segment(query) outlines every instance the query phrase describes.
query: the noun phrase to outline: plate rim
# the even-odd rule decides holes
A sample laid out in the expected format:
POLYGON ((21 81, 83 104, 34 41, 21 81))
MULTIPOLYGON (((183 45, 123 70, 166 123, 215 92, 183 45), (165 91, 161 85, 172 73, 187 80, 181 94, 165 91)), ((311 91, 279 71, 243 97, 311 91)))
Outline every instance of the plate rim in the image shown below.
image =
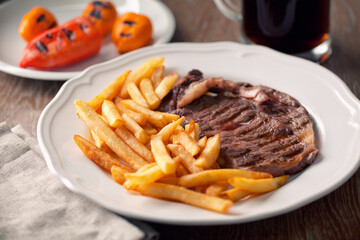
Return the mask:
MULTIPOLYGON (((76 76, 86 69, 81 71, 61 72, 57 72, 51 71, 22 68, 9 64, 5 62, 0 59, 0 71, 15 76, 22 77, 35 80, 58 81, 66 81, 76 76)), ((161 38, 161 39, 152 46, 155 46, 170 42, 175 32, 176 24, 175 18, 173 14, 169 8, 161 1, 153 0, 138 0, 141 9, 141 1, 147 2, 151 2, 154 4, 158 4, 163 10, 169 23, 170 28, 168 30, 161 38)), ((8 5, 21 3, 21 0, 13 0, 11 1, 7 1, 1 4, 0 5, 0 11, 7 7, 8 5)), ((123 54, 111 59, 106 61, 110 61, 124 55, 123 54)), ((88 66, 90 67, 94 65, 88 66)))
MULTIPOLYGON (((307 60, 302 59, 284 54, 262 46, 251 46, 233 42, 217 42, 213 43, 173 43, 143 48, 130 53, 127 55, 94 65, 86 69, 79 75, 66 82, 55 97, 46 107, 41 114, 37 127, 37 133, 40 147, 43 153, 47 164, 50 170, 57 175, 64 184, 70 189, 86 197, 110 210, 126 216, 144 220, 154 222, 178 225, 217 225, 241 223, 254 221, 283 214, 304 206, 328 194, 336 189, 351 177, 359 167, 360 163, 360 150, 353 154, 357 159, 354 163, 354 167, 343 176, 341 180, 327 187, 314 196, 308 198, 300 203, 294 204, 285 208, 280 211, 271 212, 252 217, 245 220, 233 219, 223 220, 217 223, 215 220, 201 221, 175 221, 167 219, 146 217, 126 211, 120 211, 112 206, 94 197, 82 189, 79 190, 77 184, 69 181, 64 174, 58 171, 51 158, 51 151, 46 146, 46 139, 44 138, 45 128, 45 124, 50 124, 54 115, 53 113, 51 120, 46 118, 49 112, 62 95, 65 90, 88 76, 89 80, 93 72, 104 67, 120 64, 123 60, 123 58, 127 58, 127 61, 131 61, 131 59, 148 52, 150 53, 158 49, 183 47, 188 48, 194 47, 209 50, 223 48, 249 49, 276 56, 287 61, 294 61, 297 63, 320 69, 328 74, 332 75, 331 81, 339 88, 343 95, 347 96, 352 105, 360 112, 360 102, 341 79, 324 67, 317 65, 307 60)), ((98 71, 104 72, 107 69, 98 71)))

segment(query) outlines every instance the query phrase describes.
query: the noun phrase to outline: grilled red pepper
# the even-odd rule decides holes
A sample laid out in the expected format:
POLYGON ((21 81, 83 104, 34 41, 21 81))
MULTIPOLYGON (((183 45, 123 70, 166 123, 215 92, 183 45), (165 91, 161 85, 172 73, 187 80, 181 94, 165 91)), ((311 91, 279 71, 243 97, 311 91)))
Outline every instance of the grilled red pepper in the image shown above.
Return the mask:
POLYGON ((97 30, 94 27, 90 20, 84 17, 77 17, 59 26, 44 32, 30 42, 27 45, 23 52, 22 58, 19 65, 24 68, 29 67, 40 69, 56 68, 57 67, 69 65, 78 62, 96 54, 100 50, 102 39, 102 34, 97 30))

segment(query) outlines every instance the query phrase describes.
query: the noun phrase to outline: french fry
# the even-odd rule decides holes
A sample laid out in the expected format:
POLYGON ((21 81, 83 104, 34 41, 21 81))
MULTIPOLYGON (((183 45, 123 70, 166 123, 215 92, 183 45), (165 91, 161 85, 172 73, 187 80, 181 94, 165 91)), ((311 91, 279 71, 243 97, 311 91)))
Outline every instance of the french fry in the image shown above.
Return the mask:
MULTIPOLYGON (((176 175, 177 177, 181 177, 190 173, 188 171, 184 166, 180 161, 180 163, 177 169, 176 170, 176 175)), ((181 159, 179 160, 181 161, 181 159)))
POLYGON ((219 155, 220 151, 220 136, 221 135, 217 134, 215 136, 211 137, 208 139, 205 147, 202 151, 200 155, 195 162, 194 165, 205 169, 209 169, 216 161, 219 155))
POLYGON ((151 163, 149 163, 143 166, 136 171, 136 172, 141 173, 139 172, 143 172, 157 165, 157 163, 155 162, 151 163))
POLYGON ((166 121, 168 123, 170 123, 179 119, 180 117, 179 115, 167 113, 165 112, 159 112, 163 117, 165 122, 166 121))
POLYGON ((116 106, 121 115, 125 113, 135 121, 141 126, 145 126, 147 122, 147 120, 145 115, 131 110, 121 105, 120 101, 119 101, 115 103, 116 106))
POLYGON ((98 115, 108 126, 109 124, 109 123, 107 119, 103 116, 102 115, 98 115))
POLYGON ((159 166, 157 165, 154 166, 144 171, 140 172, 125 174, 125 178, 130 181, 134 184, 138 185, 151 183, 156 181, 164 177, 165 175, 161 170, 159 166))
MULTIPOLYGON (((133 181, 128 180, 124 180, 126 181, 123 183, 123 187, 128 190, 136 190, 136 189, 138 186, 138 184, 131 182, 133 181)), ((157 165, 157 163, 151 163, 147 164, 138 169, 137 169, 136 173, 140 173, 144 172, 153 167, 157 165)), ((125 177, 125 173, 124 176, 125 179, 126 179, 125 177)))
POLYGON ((135 189, 139 186, 138 185, 129 180, 125 180, 125 181, 122 185, 125 189, 130 191, 131 190, 137 190, 135 189))
POLYGON ((164 65, 160 65, 162 66, 155 67, 152 74, 151 80, 153 84, 154 88, 156 88, 160 83, 163 78, 163 74, 165 69, 164 65))
POLYGON ((127 90, 127 85, 130 81, 134 82, 137 86, 141 79, 146 78, 150 78, 153 72, 154 68, 162 65, 165 59, 164 57, 160 57, 158 58, 153 58, 149 60, 142 65, 131 74, 126 80, 124 84, 124 86, 121 90, 120 96, 123 98, 127 98, 129 96, 127 90))
POLYGON ((103 151, 109 153, 111 155, 115 155, 113 151, 108 147, 104 141, 99 138, 94 131, 90 129, 90 133, 92 137, 93 141, 94 139, 95 146, 96 146, 103 151))
POLYGON ((185 132, 189 134, 192 138, 196 140, 195 126, 195 122, 192 120, 190 120, 189 124, 185 125, 185 132))
POLYGON ((204 194, 200 193, 181 187, 168 184, 160 183, 149 183, 151 184, 141 185, 138 187, 138 191, 143 195, 158 198, 172 200, 181 202, 195 206, 215 211, 223 213, 227 211, 231 207, 233 203, 231 201, 216 197, 208 196, 204 194))
MULTIPOLYGON (((176 156, 172 158, 173 160, 176 164, 176 168, 178 168, 181 163, 180 158, 181 157, 176 156)), ((176 176, 176 172, 172 174, 173 176, 174 174, 174 178, 176 176)), ((170 175, 166 175, 169 177, 170 175)))
POLYGON ((104 100, 112 100, 121 89, 126 81, 131 71, 127 71, 112 82, 101 92, 94 98, 89 101, 88 103, 91 107, 97 111, 99 110, 104 100))
POLYGON ((184 176, 179 179, 179 185, 184 187, 189 188, 201 185, 206 185, 221 181, 226 181, 232 178, 237 177, 250 178, 254 179, 267 178, 272 178, 272 175, 267 173, 262 172, 258 172, 242 169, 216 169, 212 170, 207 170, 200 172, 191 174, 184 176))
POLYGON ((198 140, 198 146, 200 147, 200 151, 201 151, 205 148, 207 141, 207 137, 206 136, 202 137, 202 138, 198 140))
POLYGON ((147 103, 150 107, 150 109, 156 109, 160 105, 161 101, 154 91, 154 88, 150 79, 149 78, 146 78, 142 79, 139 86, 140 86, 140 90, 145 99, 147 103))
POLYGON ((155 128, 149 123, 147 123, 144 127, 144 129, 149 136, 154 135, 158 133, 158 130, 155 128))
POLYGON ((277 177, 273 178, 259 179, 252 179, 240 177, 236 177, 229 179, 229 183, 234 186, 253 193, 263 193, 275 190, 284 185, 289 176, 287 175, 277 177))
POLYGON ((120 127, 124 125, 124 122, 120 114, 115 105, 112 101, 106 100, 104 100, 102 106, 102 113, 105 117, 110 126, 115 128, 120 127))
POLYGON ((152 154, 150 150, 144 145, 140 142, 138 141, 136 137, 129 132, 125 127, 122 127, 115 129, 115 133, 131 148, 140 156, 146 161, 150 163, 155 161, 152 154))
POLYGON ((121 103, 123 106, 132 110, 143 114, 147 117, 147 119, 153 126, 158 127, 162 127, 166 125, 166 123, 163 116, 160 112, 153 111, 144 107, 129 99, 125 99, 127 100, 122 100, 121 103))
POLYGON ((111 149, 123 160, 131 166, 132 168, 137 169, 146 164, 146 161, 144 160, 136 153, 112 131, 112 130, 101 118, 95 111, 92 107, 91 107, 85 102, 80 100, 76 100, 75 105, 77 112, 80 118, 85 122, 87 126, 95 132, 107 145, 111 149))
POLYGON ((191 154, 184 149, 181 145, 173 144, 168 144, 167 146, 170 151, 171 151, 173 155, 180 157, 180 160, 181 162, 187 170, 191 173, 195 173, 203 171, 203 169, 198 167, 194 165, 195 160, 191 154))
POLYGON ((194 122, 193 120, 190 120, 189 124, 185 125, 185 132, 186 132, 193 138, 197 141, 199 140, 199 135, 200 131, 199 124, 194 122))
POLYGON ((194 191, 199 192, 205 194, 205 192, 207 188, 207 186, 206 185, 202 185, 200 186, 196 186, 192 188, 194 191))
POLYGON ((185 149, 188 152, 193 156, 195 156, 200 151, 200 147, 198 146, 197 141, 192 138, 189 134, 184 131, 180 131, 182 132, 179 132, 177 140, 185 149))
POLYGON ((114 166, 118 166, 126 172, 134 172, 134 170, 130 167, 124 164, 113 157, 107 153, 101 150, 97 147, 87 140, 78 135, 74 135, 74 139, 76 143, 81 150, 89 159, 102 168, 109 172, 111 171, 111 167, 114 166))
POLYGON ((206 188, 205 194, 211 196, 219 196, 222 192, 226 190, 228 186, 228 182, 224 181, 220 182, 218 182, 211 185, 206 188))
POLYGON ((111 168, 111 172, 112 176, 115 181, 116 182, 120 184, 122 184, 126 181, 125 174, 126 172, 121 168, 115 165, 114 164, 111 168))
POLYGON ((184 132, 185 131, 183 127, 180 125, 178 125, 174 131, 174 134, 179 134, 177 133, 184 132))
POLYGON ((175 177, 165 177, 163 178, 162 178, 156 181, 156 182, 161 183, 169 184, 173 185, 177 185, 179 180, 179 178, 175 177))
POLYGON ((178 74, 174 72, 166 76, 160 83, 156 88, 155 91, 157 96, 161 99, 162 99, 172 90, 173 86, 176 81, 178 77, 178 74))
POLYGON ((129 82, 127 85, 127 87, 128 93, 133 101, 143 106, 144 107, 149 108, 149 105, 140 91, 134 82, 129 82))
POLYGON ((200 127, 198 123, 195 123, 195 140, 198 141, 199 141, 200 135, 200 127))
POLYGON ((175 173, 176 169, 177 166, 176 161, 173 160, 167 151, 161 136, 153 135, 151 138, 151 150, 155 159, 155 160, 158 164, 161 170, 166 174, 170 174, 175 173))
POLYGON ((168 141, 175 144, 180 144, 179 139, 179 133, 184 131, 184 128, 180 125, 178 125, 174 130, 168 141))
POLYGON ((186 118, 182 117, 175 121, 171 123, 170 123, 161 129, 157 134, 159 136, 161 136, 163 141, 165 142, 169 139, 171 135, 174 131, 185 119, 186 118))
POLYGON ((236 202, 241 199, 251 194, 251 193, 247 191, 240 188, 234 188, 227 190, 221 193, 224 194, 231 200, 231 201, 236 202))
POLYGON ((150 141, 150 137, 140 125, 134 120, 124 113, 122 116, 122 117, 124 121, 124 125, 136 138, 138 140, 143 144, 145 144, 150 141))

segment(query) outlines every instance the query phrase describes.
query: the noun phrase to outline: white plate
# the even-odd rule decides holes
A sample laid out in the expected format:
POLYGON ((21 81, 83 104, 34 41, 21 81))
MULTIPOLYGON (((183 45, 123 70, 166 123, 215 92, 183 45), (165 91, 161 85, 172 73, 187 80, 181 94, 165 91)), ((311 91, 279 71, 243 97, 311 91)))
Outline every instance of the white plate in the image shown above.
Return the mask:
MULTIPOLYGON (((118 57, 117 49, 111 40, 110 34, 104 38, 100 52, 95 56, 70 66, 59 68, 53 70, 43 71, 32 69, 26 69, 18 67, 21 58, 22 52, 27 43, 22 39, 18 33, 18 28, 24 14, 31 10, 34 6, 42 6, 50 10, 55 16, 60 24, 80 15, 90 0, 63 0, 59 1, 53 0, 33 0, 29 1, 17 0, 13 0, 0 5, 0 71, 14 75, 29 78, 44 80, 66 80, 75 76, 88 67, 95 64, 100 63, 118 57)), ((171 12, 161 1, 151 0, 111 0, 115 5, 119 14, 130 11, 137 12, 147 15, 151 19, 153 26, 153 37, 152 46, 171 41, 175 28, 175 22, 174 17, 171 12)))
POLYGON ((125 216, 163 223, 193 225, 241 223, 286 213, 316 200, 334 190, 342 184, 356 171, 360 162, 360 103, 339 78, 325 68, 308 61, 276 52, 265 47, 249 46, 228 42, 218 43, 180 43, 144 48, 108 62, 91 67, 78 76, 65 83, 55 98, 42 113, 38 125, 38 139, 48 166, 64 183, 70 189, 87 197, 109 209, 125 216), (77 99, 88 101, 120 74, 129 69, 135 69, 146 60, 158 56, 165 56, 166 72, 176 71, 183 77, 190 69, 198 68, 207 76, 222 76, 226 79, 266 85, 288 93, 296 98, 307 108, 314 120, 320 154, 312 165, 299 174, 292 176, 285 186, 275 191, 256 198, 234 204, 228 214, 220 214, 179 203, 159 200, 141 196, 127 192, 94 164, 84 156, 73 141, 73 134, 79 134, 88 138, 88 127, 77 117, 73 103, 77 99))

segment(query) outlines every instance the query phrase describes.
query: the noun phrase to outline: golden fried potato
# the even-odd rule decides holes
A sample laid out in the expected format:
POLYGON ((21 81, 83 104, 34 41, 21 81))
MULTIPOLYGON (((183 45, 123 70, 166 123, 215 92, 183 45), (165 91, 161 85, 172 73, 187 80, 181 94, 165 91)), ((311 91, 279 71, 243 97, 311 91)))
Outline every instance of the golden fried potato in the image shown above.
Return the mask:
POLYGON ((127 84, 132 81, 133 82, 137 85, 138 85, 142 78, 150 78, 155 68, 162 65, 165 59, 164 57, 160 57, 158 58, 154 58, 150 59, 133 72, 126 80, 124 84, 124 86, 121 90, 120 96, 123 98, 127 98, 129 96, 127 90, 127 84))
POLYGON ((155 91, 157 96, 161 99, 162 99, 172 90, 173 86, 175 83, 178 77, 178 74, 174 72, 166 76, 160 83, 156 88, 155 91))
POLYGON ((152 84, 153 82, 153 87, 156 88, 160 83, 162 81, 165 68, 164 65, 160 65, 162 66, 155 67, 153 71, 153 73, 151 78, 152 84))
POLYGON ((208 186, 205 191, 205 194, 211 196, 218 196, 227 189, 228 185, 228 182, 226 181, 221 181, 216 183, 215 183, 208 186))
POLYGON ((146 100, 134 82, 129 82, 127 85, 128 94, 129 94, 131 99, 135 102, 143 106, 144 107, 148 108, 150 107, 146 100))
POLYGON ((109 172, 111 171, 111 167, 115 165, 116 166, 122 169, 123 171, 128 172, 134 172, 134 169, 126 165, 102 150, 97 147, 87 140, 78 135, 74 135, 74 139, 76 143, 81 150, 89 159, 102 168, 109 172))
POLYGON ((127 100, 122 100, 121 103, 123 106, 134 111, 144 114, 147 118, 147 119, 152 125, 157 127, 161 127, 161 128, 166 125, 166 123, 162 114, 159 112, 154 111, 144 107, 129 99, 125 99, 127 100))
POLYGON ((131 71, 127 71, 122 75, 120 76, 111 83, 101 92, 94 98, 89 101, 88 103, 91 107, 97 111, 99 110, 104 100, 109 100, 113 99, 120 90, 121 90, 131 71))
POLYGON ((150 138, 150 137, 142 127, 134 120, 124 113, 122 116, 123 122, 124 120, 124 125, 136 138, 138 140, 143 144, 147 144, 149 142, 150 138))
POLYGON ((120 184, 122 184, 126 181, 125 174, 126 172, 121 168, 117 166, 113 165, 111 168, 111 172, 112 176, 115 181, 116 182, 120 184))
POLYGON ((188 152, 193 156, 194 156, 200 152, 200 148, 198 145, 197 141, 193 138, 187 133, 184 131, 179 132, 179 133, 174 141, 175 142, 183 146, 187 152, 188 152))
POLYGON ((289 176, 290 175, 285 175, 273 178, 259 179, 252 179, 240 177, 236 177, 229 179, 229 183, 235 187, 254 193, 263 193, 267 192, 272 191, 279 188, 283 185, 284 185, 289 176))
POLYGON ((117 108, 121 115, 125 113, 135 121, 141 126, 143 127, 144 126, 147 124, 147 120, 145 115, 131 110, 121 105, 121 101, 120 100, 116 102, 115 103, 115 104, 117 108))
POLYGON ((76 100, 75 105, 76 109, 79 116, 87 125, 91 129, 109 146, 122 160, 129 164, 132 168, 137 169, 146 164, 146 161, 144 160, 136 153, 120 138, 116 135, 113 131, 101 118, 95 111, 92 107, 91 107, 85 102, 80 100, 76 100))
POLYGON ((151 138, 151 150, 155 159, 162 171, 166 174, 170 174, 175 173, 177 166, 177 162, 172 159, 167 150, 162 140, 162 137, 157 135, 153 135, 151 138))
POLYGON ((160 105, 161 101, 157 95, 156 94, 154 88, 150 79, 149 78, 145 78, 141 80, 140 85, 140 90, 142 94, 146 100, 147 103, 150 107, 150 109, 156 109, 160 105))
POLYGON ((215 136, 211 137, 207 140, 205 148, 202 151, 200 155, 194 163, 195 165, 204 169, 210 169, 215 163, 219 155, 220 151, 220 136, 221 135, 217 134, 215 136))
POLYGON ((248 191, 244 190, 240 188, 234 188, 227 190, 222 193, 223 194, 225 194, 231 201, 236 202, 241 199, 245 197, 250 195, 251 193, 248 191))
POLYGON ((153 162, 154 162, 154 158, 150 150, 144 145, 133 135, 124 127, 120 127, 120 128, 115 129, 115 133, 131 148, 140 156, 146 161, 150 163, 153 162))
POLYGON ((221 181, 226 181, 232 178, 237 177, 250 178, 254 179, 265 178, 272 178, 272 175, 267 173, 262 172, 258 172, 242 169, 216 169, 212 170, 205 170, 201 172, 191 174, 181 177, 179 181, 179 185, 189 188, 201 185, 205 185, 210 184, 221 181))
POLYGON ((115 127, 120 127, 124 125, 124 121, 121 116, 115 105, 112 101, 106 100, 104 100, 102 106, 102 114, 107 120, 108 124, 112 127, 117 128, 115 127))
POLYGON ((157 164, 143 171, 133 173, 125 174, 125 178, 130 181, 134 184, 139 185, 151 183, 156 181, 164 177, 165 175, 157 164))
POLYGON ((140 185, 137 190, 142 194, 151 197, 172 200, 181 202, 192 205, 198 207, 208 209, 214 211, 221 212, 221 213, 225 212, 233 205, 232 201, 216 197, 210 196, 181 187, 168 184, 160 183, 149 183, 151 184, 140 185))
POLYGON ((171 151, 173 155, 180 157, 180 160, 181 162, 187 170, 191 173, 195 173, 203 171, 203 169, 198 167, 194 165, 195 160, 191 154, 184 149, 181 145, 173 144, 168 144, 167 146, 170 151, 171 151))
POLYGON ((163 141, 165 142, 169 139, 171 135, 178 126, 183 122, 185 118, 183 117, 175 121, 171 123, 170 123, 161 129, 157 134, 159 136, 161 136, 163 141))

